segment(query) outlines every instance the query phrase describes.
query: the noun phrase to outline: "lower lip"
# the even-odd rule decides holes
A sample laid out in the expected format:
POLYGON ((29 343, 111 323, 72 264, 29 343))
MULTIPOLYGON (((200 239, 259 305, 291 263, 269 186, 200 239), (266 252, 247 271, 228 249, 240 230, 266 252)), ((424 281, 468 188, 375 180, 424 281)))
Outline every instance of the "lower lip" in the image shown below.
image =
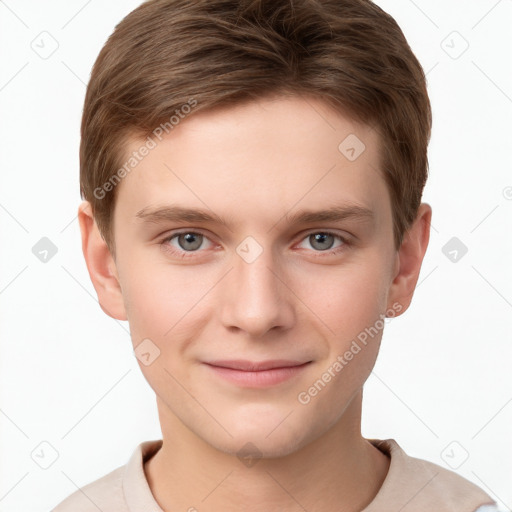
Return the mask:
POLYGON ((277 368, 258 371, 246 371, 210 365, 206 365, 218 375, 231 382, 240 386, 257 388, 273 386, 284 382, 301 373, 310 362, 298 366, 277 368))

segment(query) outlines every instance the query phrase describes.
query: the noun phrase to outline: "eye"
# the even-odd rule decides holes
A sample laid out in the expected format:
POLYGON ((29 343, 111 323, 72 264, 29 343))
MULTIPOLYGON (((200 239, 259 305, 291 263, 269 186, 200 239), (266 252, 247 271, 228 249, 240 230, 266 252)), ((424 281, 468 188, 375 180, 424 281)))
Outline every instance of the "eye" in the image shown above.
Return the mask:
POLYGON ((344 248, 348 243, 344 237, 335 233, 324 231, 320 231, 318 232, 310 233, 303 239, 308 241, 315 250, 315 252, 324 252, 328 251, 329 254, 333 254, 338 252, 344 248), (341 243, 333 249, 334 239, 337 239, 341 241, 341 243))
MULTIPOLYGON (((210 247, 203 247, 206 240, 212 245, 211 241, 204 235, 200 232, 188 231, 182 231, 166 237, 160 243, 162 249, 174 256, 181 258, 193 257, 202 250, 210 247)), ((345 238, 335 233, 326 231, 318 231, 309 234, 304 238, 302 243, 307 240, 316 253, 336 254, 346 248, 349 244, 345 238), (341 242, 333 248, 336 238, 341 242)))
POLYGON ((209 239, 206 236, 200 233, 191 231, 183 231, 169 236, 162 240, 160 243, 164 250, 165 250, 176 256, 185 258, 190 255, 186 253, 192 253, 191 256, 200 249, 204 241, 209 239))

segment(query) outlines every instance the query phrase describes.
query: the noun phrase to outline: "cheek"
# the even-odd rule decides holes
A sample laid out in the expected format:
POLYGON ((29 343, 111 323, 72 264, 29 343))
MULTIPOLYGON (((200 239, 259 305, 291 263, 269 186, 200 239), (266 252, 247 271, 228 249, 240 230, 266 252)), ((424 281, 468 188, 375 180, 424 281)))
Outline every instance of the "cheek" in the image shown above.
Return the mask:
POLYGON ((361 387, 367 379, 375 365, 385 324, 383 316, 386 311, 386 278, 375 261, 374 265, 361 264, 348 267, 333 274, 330 279, 322 281, 325 286, 316 288, 316 292, 308 295, 308 305, 328 328, 326 332, 328 351, 319 363, 317 371, 301 390, 303 394, 297 397, 300 404, 308 403, 311 407, 309 411, 334 421, 339 418, 351 398, 361 387))
POLYGON ((133 263, 127 265, 124 274, 126 278, 122 283, 128 317, 132 333, 136 333, 138 337, 149 337, 153 336, 163 342, 173 335, 182 323, 186 323, 189 315, 194 313, 193 309, 200 301, 211 286, 208 279, 198 279, 198 274, 191 267, 171 265, 162 262, 162 256, 160 260, 151 262, 147 260, 138 261, 134 258, 133 263))
POLYGON ((345 340, 353 338, 361 331, 375 323, 381 313, 385 312, 387 299, 387 280, 385 275, 379 267, 379 262, 374 260, 374 264, 364 263, 342 267, 322 276, 309 276, 310 284, 307 288, 308 292, 306 302, 308 306, 325 324, 329 329, 329 336, 341 343, 345 340))

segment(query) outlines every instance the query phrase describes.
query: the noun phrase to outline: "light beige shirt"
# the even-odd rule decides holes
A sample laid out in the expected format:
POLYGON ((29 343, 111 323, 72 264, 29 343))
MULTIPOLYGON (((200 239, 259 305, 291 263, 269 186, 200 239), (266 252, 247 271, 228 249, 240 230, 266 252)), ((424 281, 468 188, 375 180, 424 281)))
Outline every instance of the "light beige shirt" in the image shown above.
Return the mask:
MULTIPOLYGON (((394 439, 381 440, 369 439, 367 440, 391 458, 388 473, 379 491, 373 500, 362 512, 476 512, 480 505, 496 503, 482 489, 454 472, 427 461, 408 456, 394 439)), ((119 467, 101 478, 86 485, 69 496, 50 512, 163 512, 153 496, 144 472, 144 463, 162 446, 162 440, 145 441, 138 445, 126 465, 119 467)))

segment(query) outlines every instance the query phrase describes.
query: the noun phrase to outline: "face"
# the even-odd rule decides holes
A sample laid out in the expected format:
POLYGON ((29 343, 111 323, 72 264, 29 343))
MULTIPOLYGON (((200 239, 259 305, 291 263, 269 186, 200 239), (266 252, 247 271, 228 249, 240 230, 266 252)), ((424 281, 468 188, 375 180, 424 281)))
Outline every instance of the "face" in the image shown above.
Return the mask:
MULTIPOLYGON (((174 127, 120 184, 114 215, 116 254, 115 268, 134 345, 142 372, 157 395, 160 417, 178 420, 198 438, 226 453, 235 453, 249 441, 265 456, 288 454, 313 441, 337 423, 368 377, 377 357, 385 316, 398 315, 401 307, 394 302, 389 290, 396 272, 397 255, 393 243, 392 216, 389 194, 380 171, 379 140, 375 132, 334 112, 317 99, 276 98, 207 113, 197 113, 174 127), (241 364, 263 363, 282 369, 250 371, 241 364), (201 210, 204 214, 185 214, 183 210, 201 210)), ((133 141, 129 153, 141 147, 141 141, 133 141)))

